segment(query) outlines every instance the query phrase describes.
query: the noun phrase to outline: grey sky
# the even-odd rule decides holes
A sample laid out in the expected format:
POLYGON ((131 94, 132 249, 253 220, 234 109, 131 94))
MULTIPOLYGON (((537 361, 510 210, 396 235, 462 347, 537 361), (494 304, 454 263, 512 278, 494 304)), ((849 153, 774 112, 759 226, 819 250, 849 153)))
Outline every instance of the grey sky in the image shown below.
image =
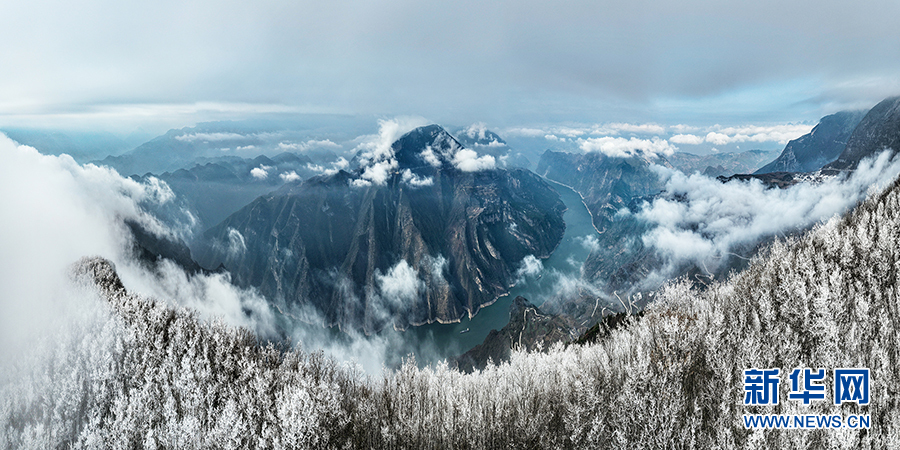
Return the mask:
POLYGON ((808 121, 845 107, 869 107, 885 96, 900 94, 900 2, 879 0, 862 3, 826 0, 729 2, 723 1, 532 1, 503 2, 339 1, 159 1, 149 2, 37 0, 0 5, 0 124, 77 124, 167 122, 208 120, 258 112, 330 112, 391 115, 418 114, 433 120, 462 124, 480 120, 496 126, 543 123, 624 121, 697 124, 808 121))

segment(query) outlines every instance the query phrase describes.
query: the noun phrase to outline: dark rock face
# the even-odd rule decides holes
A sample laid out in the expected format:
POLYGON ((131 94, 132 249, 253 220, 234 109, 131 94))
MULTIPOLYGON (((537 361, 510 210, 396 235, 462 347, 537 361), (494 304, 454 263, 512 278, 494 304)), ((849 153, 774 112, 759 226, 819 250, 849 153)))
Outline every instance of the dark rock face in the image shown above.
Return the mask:
POLYGON ((540 347, 546 349, 556 342, 564 342, 572 340, 577 336, 572 325, 560 316, 546 314, 523 297, 518 296, 510 306, 510 322, 500 330, 492 330, 483 343, 478 345, 456 359, 457 368, 466 372, 485 369, 489 360, 496 364, 509 360, 512 351, 515 347, 531 351, 540 347))
POLYGON ((256 200, 205 233, 212 243, 199 260, 211 268, 223 263, 239 285, 256 287, 277 305, 288 308, 312 305, 324 316, 325 324, 374 331, 392 324, 401 328, 414 324, 455 321, 494 301, 515 281, 522 259, 529 255, 546 259, 561 240, 565 226, 562 216, 565 207, 557 193, 540 178, 525 170, 483 170, 465 173, 453 164, 454 155, 462 149, 458 142, 437 125, 416 129, 392 144, 392 167, 383 184, 369 183, 361 177, 365 169, 312 178, 300 184, 289 184, 256 200))
POLYGON ((822 118, 815 128, 809 133, 789 142, 779 157, 770 163, 757 170, 754 174, 764 174, 776 172, 814 172, 838 158, 857 126, 865 115, 865 111, 843 111, 822 118))
POLYGON ((900 150, 900 97, 892 97, 884 100, 870 110, 854 130, 842 152, 836 160, 822 168, 824 174, 834 174, 854 170, 862 159, 886 149, 900 150))

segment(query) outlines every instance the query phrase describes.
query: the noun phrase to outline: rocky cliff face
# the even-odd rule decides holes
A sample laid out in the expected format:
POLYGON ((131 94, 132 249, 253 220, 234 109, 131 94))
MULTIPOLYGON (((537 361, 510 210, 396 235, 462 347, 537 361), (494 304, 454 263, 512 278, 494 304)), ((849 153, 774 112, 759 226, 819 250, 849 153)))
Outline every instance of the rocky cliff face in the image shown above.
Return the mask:
POLYGON ((777 172, 814 172, 838 158, 846 146, 853 132, 865 115, 865 111, 843 111, 822 118, 815 128, 809 133, 789 142, 779 157, 770 163, 757 170, 754 174, 763 174, 777 172))
POLYGON ((832 174, 854 170, 862 159, 886 149, 900 150, 900 97, 892 97, 884 100, 870 110, 855 129, 849 139, 846 146, 836 160, 823 167, 823 173, 832 174))
POLYGON ((256 200, 205 233, 212 243, 199 259, 212 268, 224 263, 238 285, 255 287, 286 312, 312 305, 328 324, 372 331, 388 326, 403 327, 435 321, 455 321, 492 302, 513 284, 522 261, 528 255, 546 259, 559 243, 565 228, 562 216, 565 207, 557 193, 540 178, 525 170, 475 169, 464 160, 472 155, 439 126, 428 126, 409 132, 374 160, 370 155, 359 160, 370 162, 353 173, 344 171, 288 185, 256 200), (375 167, 385 168, 384 178, 371 176, 375 167))

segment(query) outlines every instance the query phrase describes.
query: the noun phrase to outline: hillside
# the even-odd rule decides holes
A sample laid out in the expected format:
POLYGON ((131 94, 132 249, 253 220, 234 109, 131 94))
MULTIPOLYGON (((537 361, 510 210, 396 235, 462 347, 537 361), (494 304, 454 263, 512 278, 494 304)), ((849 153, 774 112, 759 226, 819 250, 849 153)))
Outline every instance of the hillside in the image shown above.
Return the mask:
MULTIPOLYGON (((467 375, 442 366, 419 369, 411 362, 379 379, 368 379, 315 354, 260 345, 250 332, 199 322, 193 314, 128 294, 110 264, 98 259, 82 260, 73 270, 81 286, 95 285, 112 310, 85 326, 62 330, 57 344, 34 346, 30 358, 17 365, 18 376, 4 374, 0 402, 0 447, 9 448, 168 446, 182 448, 340 448, 344 446, 374 448, 609 448, 892 448, 900 444, 900 412, 894 399, 900 361, 900 313, 897 295, 900 290, 900 180, 841 218, 836 218, 798 238, 776 243, 744 271, 699 293, 681 282, 666 287, 640 320, 619 327, 595 344, 554 348, 545 353, 513 353, 510 362, 467 375), (789 371, 796 367, 865 367, 871 370, 871 404, 864 406, 784 401, 773 407, 743 406, 743 370, 756 367, 789 371), (870 430, 747 430, 740 421, 743 414, 868 414, 871 418, 870 430)), ((783 379, 779 394, 786 400, 790 384, 783 379)))

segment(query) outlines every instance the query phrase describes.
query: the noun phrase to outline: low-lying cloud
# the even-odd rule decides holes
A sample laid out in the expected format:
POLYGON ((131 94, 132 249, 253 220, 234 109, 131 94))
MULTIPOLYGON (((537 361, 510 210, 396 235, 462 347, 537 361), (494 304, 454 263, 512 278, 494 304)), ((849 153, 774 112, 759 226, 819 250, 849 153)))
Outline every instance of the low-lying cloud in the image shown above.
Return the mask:
POLYGON ((360 178, 352 181, 352 185, 359 187, 374 185, 383 185, 398 166, 392 146, 393 143, 405 134, 414 129, 428 124, 426 119, 419 117, 402 117, 389 120, 379 120, 379 131, 377 135, 363 136, 363 141, 354 149, 358 151, 359 162, 362 169, 360 178))
POLYGON ((541 275, 544 269, 542 262, 538 258, 533 255, 528 255, 522 260, 517 272, 518 282, 524 281, 528 278, 535 278, 541 275))
POLYGON ((292 182, 300 180, 302 178, 295 172, 297 171, 289 171, 291 172, 281 173, 279 176, 284 183, 292 182))
POLYGON ((649 156, 666 155, 671 155, 678 149, 665 140, 655 137, 651 139, 641 139, 633 137, 628 139, 617 137, 602 137, 600 138, 591 138, 580 140, 580 149, 586 152, 599 152, 611 157, 628 157, 640 154, 644 154, 649 156))
POLYGON ((753 245, 765 238, 801 229, 845 212, 875 190, 885 186, 900 174, 900 159, 887 150, 875 158, 862 162, 856 171, 847 178, 832 177, 819 182, 803 182, 784 189, 767 188, 757 180, 746 182, 735 180, 725 183, 698 174, 686 175, 679 171, 653 166, 666 183, 663 195, 647 204, 637 213, 637 217, 653 225, 652 229, 642 237, 644 244, 658 253, 668 264, 662 271, 670 271, 685 264, 693 264, 714 273, 740 247, 753 245))
POLYGON ((232 141, 245 140, 254 137, 228 132, 219 132, 209 133, 202 132, 198 133, 191 133, 175 136, 176 140, 187 142, 211 142, 232 141))
POLYGON ((272 169, 272 166, 261 165, 255 168, 251 169, 250 173, 252 177, 260 180, 265 180, 268 176, 268 171, 272 169))
POLYGON ((496 161, 494 157, 490 155, 486 155, 479 157, 477 153, 473 150, 467 149, 460 149, 453 157, 452 162, 455 167, 464 172, 471 172, 494 169, 496 166, 496 161))
POLYGON ((319 140, 312 139, 304 142, 280 142, 278 145, 278 149, 285 151, 289 151, 304 152, 309 150, 318 148, 333 149, 342 149, 341 145, 334 142, 329 139, 319 140))
POLYGON ((784 124, 771 126, 757 126, 751 125, 736 127, 713 127, 703 136, 692 134, 678 134, 671 137, 669 141, 676 144, 697 145, 705 143, 722 146, 734 143, 752 142, 756 143, 773 142, 784 145, 790 141, 810 132, 813 126, 802 124, 784 124))

